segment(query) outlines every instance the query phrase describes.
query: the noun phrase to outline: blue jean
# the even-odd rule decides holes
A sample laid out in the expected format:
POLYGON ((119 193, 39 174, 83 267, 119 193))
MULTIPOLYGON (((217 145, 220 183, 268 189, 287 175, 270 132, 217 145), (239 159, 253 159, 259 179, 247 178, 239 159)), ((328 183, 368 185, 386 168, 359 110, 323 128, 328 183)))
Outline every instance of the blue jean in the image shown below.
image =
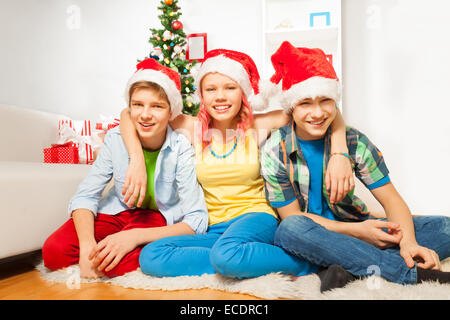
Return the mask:
MULTIPOLYGON (((328 230, 307 217, 299 215, 295 215, 287 218, 281 222, 275 236, 274 243, 288 252, 320 266, 326 267, 335 264, 341 265, 344 269, 357 276, 369 276, 369 270, 373 270, 371 266, 377 266, 381 272, 380 276, 392 282, 403 284, 417 284, 417 263, 413 268, 409 268, 400 255, 398 246, 386 249, 380 249, 366 242, 353 237, 328 230)), ((413 218, 417 244, 435 250, 441 260, 450 256, 450 218, 442 216, 423 216, 413 218)))
POLYGON ((274 235, 279 222, 272 216, 266 213, 248 213, 226 222, 210 226, 206 234, 202 235, 186 235, 163 238, 146 245, 141 252, 139 260, 142 272, 149 275, 161 277, 171 276, 213 274, 218 273, 231 278, 244 278, 255 277, 274 272, 280 272, 293 275, 305 275, 317 271, 316 267, 302 259, 298 258, 287 253, 282 249, 273 245, 274 235))

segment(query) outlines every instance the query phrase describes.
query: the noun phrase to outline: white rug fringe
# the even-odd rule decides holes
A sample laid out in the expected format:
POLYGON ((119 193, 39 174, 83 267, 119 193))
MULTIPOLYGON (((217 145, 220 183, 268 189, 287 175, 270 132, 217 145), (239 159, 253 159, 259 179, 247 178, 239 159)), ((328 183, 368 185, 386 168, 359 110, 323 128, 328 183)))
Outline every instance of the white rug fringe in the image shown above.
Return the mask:
MULTIPOLYGON (((260 277, 240 280, 228 278, 218 275, 187 276, 158 278, 145 275, 139 269, 121 276, 113 278, 103 277, 99 279, 81 279, 78 265, 51 272, 41 261, 36 267, 44 280, 66 284, 70 288, 80 288, 80 283, 88 283, 103 282, 127 288, 150 290, 162 290, 166 291, 207 288, 236 293, 247 294, 266 299, 340 300, 338 299, 356 300, 450 300, 450 285, 430 282, 414 285, 401 285, 389 282, 377 276, 371 276, 365 279, 352 282, 344 288, 335 289, 325 293, 320 293, 320 280, 316 274, 300 277, 293 281, 292 277, 278 273, 273 273, 260 277)), ((442 271, 450 271, 450 257, 442 262, 442 271)))

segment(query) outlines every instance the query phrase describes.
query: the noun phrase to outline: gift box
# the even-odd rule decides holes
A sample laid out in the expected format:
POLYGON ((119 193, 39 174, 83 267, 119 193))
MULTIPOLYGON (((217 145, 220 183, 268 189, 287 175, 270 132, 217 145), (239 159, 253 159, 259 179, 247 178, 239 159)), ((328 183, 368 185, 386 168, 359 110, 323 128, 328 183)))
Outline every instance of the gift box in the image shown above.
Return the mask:
POLYGON ((57 163, 78 164, 79 162, 79 152, 78 147, 74 142, 69 142, 64 144, 54 144, 49 148, 44 148, 44 163, 57 163))
POLYGON ((95 144, 92 138, 93 129, 92 127, 93 123, 89 120, 60 120, 58 124, 59 134, 58 145, 64 144, 68 142, 72 142, 77 148, 78 152, 78 157, 79 163, 88 164, 92 164, 94 161, 94 152, 95 144))

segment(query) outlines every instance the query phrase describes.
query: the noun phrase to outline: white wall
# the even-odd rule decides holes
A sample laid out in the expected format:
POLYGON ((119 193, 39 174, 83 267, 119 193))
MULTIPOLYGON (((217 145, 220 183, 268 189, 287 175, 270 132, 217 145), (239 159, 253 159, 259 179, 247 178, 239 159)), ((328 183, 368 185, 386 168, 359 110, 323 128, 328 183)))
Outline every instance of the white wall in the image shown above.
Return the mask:
POLYGON ((447 168, 450 157, 450 100, 447 95, 450 89, 450 43, 447 38, 450 31, 450 21, 447 16, 450 9, 450 2, 443 0, 422 1, 418 0, 343 0, 343 74, 345 79, 343 95, 343 112, 347 123, 356 127, 368 135, 375 144, 382 150, 391 173, 391 179, 415 214, 444 214, 450 216, 450 203, 448 197, 450 174, 447 168))
MULTIPOLYGON (((151 46, 148 42, 150 35, 149 27, 161 28, 158 9, 160 0, 0 0, 0 103, 17 105, 23 107, 65 114, 74 119, 99 119, 99 115, 117 115, 124 106, 123 92, 126 82, 133 72, 137 59, 141 59, 148 55, 151 46), (75 5, 80 11, 80 27, 73 30, 74 12, 69 10, 75 5)), ((256 63, 261 63, 261 54, 262 50, 260 38, 261 12, 261 0, 244 1, 232 0, 223 1, 215 0, 179 0, 183 15, 179 18, 183 22, 185 33, 208 32, 208 49, 222 47, 242 50, 255 57, 256 63)))

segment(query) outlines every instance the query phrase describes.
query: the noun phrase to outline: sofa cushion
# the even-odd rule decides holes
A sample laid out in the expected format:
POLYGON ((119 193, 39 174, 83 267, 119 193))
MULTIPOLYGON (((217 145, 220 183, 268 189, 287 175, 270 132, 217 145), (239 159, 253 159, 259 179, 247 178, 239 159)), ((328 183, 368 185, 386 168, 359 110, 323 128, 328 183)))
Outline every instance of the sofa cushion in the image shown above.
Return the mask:
POLYGON ((70 217, 68 213, 68 204, 79 184, 87 174, 91 167, 90 165, 52 164, 25 162, 16 162, 0 161, 0 201, 2 205, 0 212, 0 259, 14 255, 40 249, 47 237, 63 224, 70 217))
POLYGON ((0 140, 0 161, 18 161, 43 162, 43 148, 51 147, 50 145, 56 143, 58 139, 58 120, 63 119, 68 119, 66 116, 19 107, 0 104, 0 136, 2 137, 0 140))

